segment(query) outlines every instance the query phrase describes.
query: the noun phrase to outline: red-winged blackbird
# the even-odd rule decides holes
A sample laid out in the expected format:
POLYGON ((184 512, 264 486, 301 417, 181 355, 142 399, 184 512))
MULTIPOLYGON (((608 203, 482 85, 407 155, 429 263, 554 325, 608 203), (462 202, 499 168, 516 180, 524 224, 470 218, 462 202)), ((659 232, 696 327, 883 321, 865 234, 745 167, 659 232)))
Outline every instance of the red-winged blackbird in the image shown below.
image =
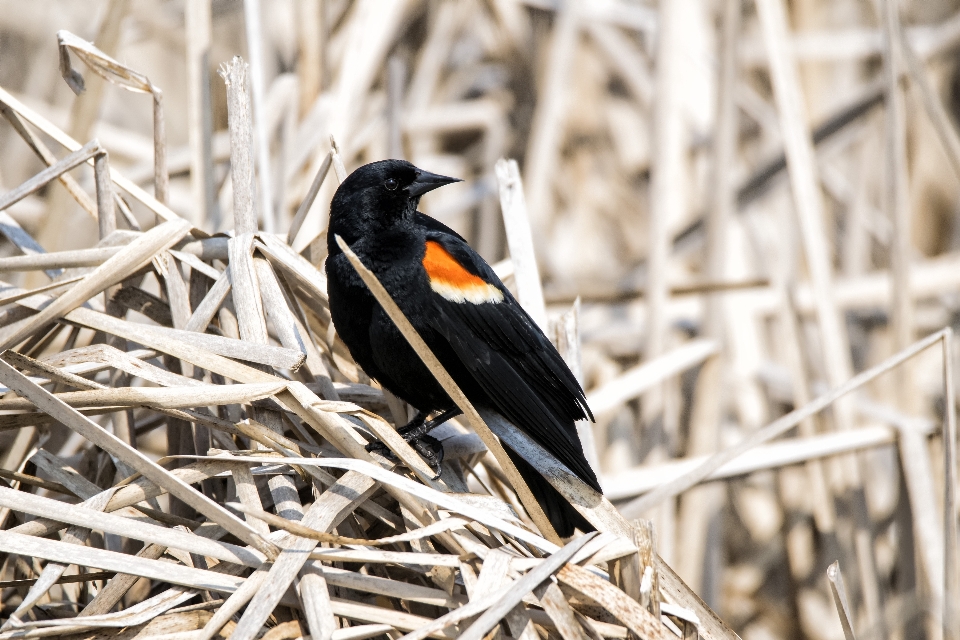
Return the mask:
MULTIPOLYGON (((338 234, 377 277, 473 405, 495 410, 541 445, 598 492, 601 488, 584 455, 574 422, 592 416, 580 385, 554 347, 506 288, 488 264, 455 231, 416 210, 422 194, 458 180, 426 172, 403 160, 385 160, 357 168, 339 187, 331 203, 326 269, 331 316, 338 334, 365 372, 420 413, 399 431, 435 469, 439 469, 443 447, 426 432, 460 412, 368 290, 335 241, 338 234), (427 422, 434 411, 441 415, 427 422)), ((566 538, 578 527, 585 532, 594 528, 527 462, 507 447, 510 456, 559 535, 566 538)))

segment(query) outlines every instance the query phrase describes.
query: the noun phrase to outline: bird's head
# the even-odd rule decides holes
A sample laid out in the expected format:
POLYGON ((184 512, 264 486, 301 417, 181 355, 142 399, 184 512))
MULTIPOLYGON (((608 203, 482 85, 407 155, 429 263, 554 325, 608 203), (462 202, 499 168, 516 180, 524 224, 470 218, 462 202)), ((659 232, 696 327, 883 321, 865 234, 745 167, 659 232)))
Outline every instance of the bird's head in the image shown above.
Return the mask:
POLYGON ((355 223, 391 224, 398 221, 412 218, 422 195, 442 186, 460 180, 424 171, 405 161, 392 159, 375 162, 359 167, 346 178, 337 190, 331 205, 331 222, 338 218, 352 218, 355 223))

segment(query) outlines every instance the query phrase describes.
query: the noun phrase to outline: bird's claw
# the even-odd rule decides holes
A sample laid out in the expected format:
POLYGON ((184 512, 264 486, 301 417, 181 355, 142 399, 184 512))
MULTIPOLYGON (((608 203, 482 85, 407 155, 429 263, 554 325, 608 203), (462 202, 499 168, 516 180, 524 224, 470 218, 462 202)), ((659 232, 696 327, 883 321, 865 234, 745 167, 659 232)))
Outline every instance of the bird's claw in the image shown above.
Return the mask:
POLYGON ((441 442, 437 439, 429 435, 423 435, 409 442, 436 474, 435 480, 441 476, 441 464, 443 459, 444 451, 441 442))
POLYGON ((396 459, 393 453, 385 444, 378 440, 370 441, 365 447, 365 450, 370 453, 376 453, 385 457, 396 459))

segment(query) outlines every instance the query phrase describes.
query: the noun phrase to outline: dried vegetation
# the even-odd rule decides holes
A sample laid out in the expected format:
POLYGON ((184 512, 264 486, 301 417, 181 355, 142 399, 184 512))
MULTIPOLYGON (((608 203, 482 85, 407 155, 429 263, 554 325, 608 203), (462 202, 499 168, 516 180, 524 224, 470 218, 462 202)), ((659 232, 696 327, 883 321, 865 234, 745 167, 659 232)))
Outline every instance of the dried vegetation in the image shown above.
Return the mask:
POLYGON ((0 640, 54 636, 89 638, 564 638, 746 638, 959 638, 958 601, 954 327, 960 307, 960 137, 957 126, 960 5, 951 0, 638 1, 624 0, 184 0, 0 3, 0 404, 0 640), (322 265, 329 198, 351 167, 385 157, 404 157, 431 171, 466 178, 425 198, 423 209, 462 232, 495 267, 584 381, 597 423, 578 427, 607 493, 598 497, 536 445, 468 404, 359 261, 354 264, 465 413, 439 431, 446 458, 439 479, 394 431, 409 411, 358 370, 330 324, 322 265), (600 532, 558 540, 507 459, 497 436, 538 464, 600 532), (384 440, 395 461, 364 451, 371 437, 384 440))

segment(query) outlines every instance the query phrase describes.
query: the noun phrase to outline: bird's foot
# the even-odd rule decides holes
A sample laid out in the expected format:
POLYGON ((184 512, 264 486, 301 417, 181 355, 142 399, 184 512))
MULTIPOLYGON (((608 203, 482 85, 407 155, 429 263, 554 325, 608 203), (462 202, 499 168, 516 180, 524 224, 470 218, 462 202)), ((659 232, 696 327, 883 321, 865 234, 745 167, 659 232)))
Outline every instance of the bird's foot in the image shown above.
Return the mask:
POLYGON ((444 455, 444 451, 441 441, 432 436, 425 434, 418 438, 408 441, 409 443, 425 461, 435 473, 434 480, 440 479, 441 474, 441 465, 444 455))
MULTIPOLYGON (((404 438, 413 449, 419 454, 435 473, 434 481, 441 476, 441 465, 444 453, 442 443, 436 438, 427 434, 423 434, 415 438, 404 438)), ((394 462, 400 461, 397 457, 383 442, 377 440, 366 444, 366 450, 381 455, 394 462)))
MULTIPOLYGON (((419 413, 406 425, 397 430, 407 443, 411 445, 436 474, 435 480, 440 477, 443 452, 442 444, 438 439, 428 435, 431 430, 444 422, 460 413, 459 410, 449 410, 429 421, 425 420, 427 414, 419 413)), ((396 457, 385 444, 379 441, 373 441, 366 446, 367 452, 375 452, 393 461, 397 461, 396 457)))
MULTIPOLYGON (((422 426, 426 420, 427 413, 418 412, 414 418, 405 426, 397 430, 400 434, 404 436, 405 440, 409 443, 410 439, 405 435, 422 426)), ((396 462, 396 458, 386 445, 382 442, 378 440, 374 440, 366 445, 366 451, 373 453, 377 453, 386 457, 396 462)))

